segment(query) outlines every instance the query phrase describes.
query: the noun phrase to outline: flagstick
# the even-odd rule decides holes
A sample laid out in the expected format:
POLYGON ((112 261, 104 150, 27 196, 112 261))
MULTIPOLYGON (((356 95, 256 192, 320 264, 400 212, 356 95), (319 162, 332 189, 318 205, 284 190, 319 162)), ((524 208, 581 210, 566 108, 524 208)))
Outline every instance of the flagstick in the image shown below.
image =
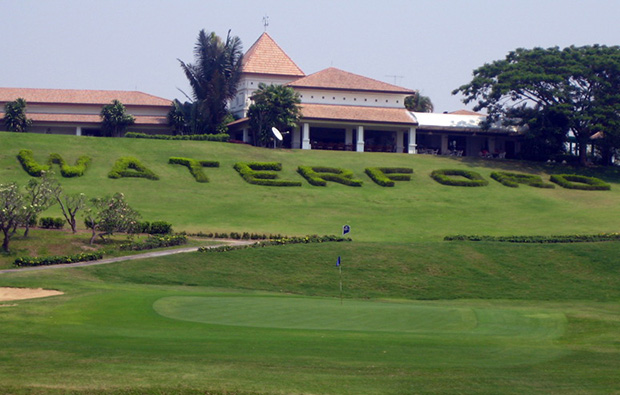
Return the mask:
POLYGON ((341 267, 339 264, 340 285, 340 295, 341 305, 343 304, 342 287, 342 274, 341 267))

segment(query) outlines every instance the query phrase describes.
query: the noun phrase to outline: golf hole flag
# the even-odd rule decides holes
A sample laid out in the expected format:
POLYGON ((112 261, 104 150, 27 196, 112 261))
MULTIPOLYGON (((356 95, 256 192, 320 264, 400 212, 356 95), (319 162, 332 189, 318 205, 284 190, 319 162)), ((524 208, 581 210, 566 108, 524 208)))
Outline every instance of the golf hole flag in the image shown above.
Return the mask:
POLYGON ((338 256, 337 261, 337 267, 340 267, 341 262, 341 258, 342 257, 338 256))
POLYGON ((351 229, 349 225, 345 225, 343 226, 343 230, 342 232, 343 236, 349 233, 351 229))

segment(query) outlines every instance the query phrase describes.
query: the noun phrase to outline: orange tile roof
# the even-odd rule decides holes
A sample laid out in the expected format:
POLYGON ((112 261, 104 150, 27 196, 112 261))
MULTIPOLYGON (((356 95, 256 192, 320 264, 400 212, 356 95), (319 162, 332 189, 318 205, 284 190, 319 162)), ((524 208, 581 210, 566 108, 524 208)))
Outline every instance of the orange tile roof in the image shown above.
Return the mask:
POLYGON ((484 116, 485 114, 480 113, 468 110, 462 109, 463 110, 452 111, 454 112, 449 112, 449 114, 460 115, 469 115, 480 116, 484 116))
POLYGON ((417 123, 410 113, 406 109, 357 106, 336 105, 314 104, 302 104, 302 121, 307 119, 322 120, 363 122, 374 123, 388 123, 393 124, 416 125, 417 123))
POLYGON ((245 73, 268 74, 282 75, 298 77, 303 77, 305 74, 265 31, 259 38, 249 49, 243 57, 242 70, 245 73))
POLYGON ((414 94, 415 91, 362 76, 345 71, 332 67, 326 69, 289 83, 288 85, 295 88, 313 88, 343 90, 366 91, 372 91, 386 93, 414 94))
POLYGON ((125 105, 142 106, 171 106, 171 100, 162 98, 136 91, 89 90, 57 89, 12 88, 0 88, 0 102, 8 102, 16 100, 18 98, 24 98, 29 104, 39 103, 52 104, 50 103, 73 104, 92 104, 103 105, 111 103, 114 100, 118 100, 125 105))

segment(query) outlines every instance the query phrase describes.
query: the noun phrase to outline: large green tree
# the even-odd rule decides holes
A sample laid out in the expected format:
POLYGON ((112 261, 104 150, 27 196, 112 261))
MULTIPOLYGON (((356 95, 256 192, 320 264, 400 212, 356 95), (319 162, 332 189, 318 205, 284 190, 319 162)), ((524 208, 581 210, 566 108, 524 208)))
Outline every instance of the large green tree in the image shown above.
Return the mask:
POLYGON ((474 70, 471 82, 456 89, 451 93, 464 95, 464 103, 477 102, 474 111, 486 109, 489 115, 488 120, 489 124, 502 119, 506 122, 525 124, 546 124, 550 121, 549 114, 554 114, 554 118, 566 123, 565 130, 574 136, 578 144, 580 164, 585 165, 587 161, 587 146, 592 143, 591 137, 600 131, 606 134, 610 143, 616 140, 611 137, 619 132, 620 116, 620 47, 595 45, 582 47, 518 49, 509 53, 505 59, 492 62, 474 70), (547 117, 543 123, 540 117, 547 117))
POLYGON ((5 104, 3 121, 4 121, 5 128, 9 131, 18 132, 26 132, 32 123, 31 119, 27 118, 25 110, 26 110, 26 102, 24 98, 19 98, 14 101, 5 104))
POLYGON ((193 132, 202 134, 211 133, 218 133, 227 114, 227 102, 235 97, 239 80, 241 75, 242 60, 243 56, 241 39, 231 36, 229 31, 225 41, 213 32, 208 33, 201 29, 194 50, 195 63, 186 63, 179 61, 192 89, 192 99, 196 106, 190 113, 194 118, 191 122, 195 128, 193 132))
POLYGON ((113 100, 111 104, 104 106, 101 112, 102 126, 104 135, 108 137, 122 137, 122 136, 129 126, 134 125, 135 119, 131 114, 127 114, 125 107, 119 100, 113 100))
POLYGON ((300 120, 301 114, 300 104, 301 102, 299 95, 293 88, 282 85, 268 85, 261 83, 251 98, 253 102, 250 106, 248 111, 248 115, 255 145, 260 145, 265 146, 270 140, 272 136, 272 126, 283 132, 296 126, 300 120))
POLYGON ((433 112, 434 106, 430 98, 430 97, 422 95, 418 92, 413 95, 407 96, 404 102, 405 106, 409 111, 420 112, 425 112, 429 113, 433 112))

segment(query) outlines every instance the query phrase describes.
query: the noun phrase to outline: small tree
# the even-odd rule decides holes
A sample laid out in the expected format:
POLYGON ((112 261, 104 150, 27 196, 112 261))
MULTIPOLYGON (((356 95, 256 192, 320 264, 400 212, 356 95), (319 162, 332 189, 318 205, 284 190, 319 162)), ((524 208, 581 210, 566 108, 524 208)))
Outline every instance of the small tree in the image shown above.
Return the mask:
POLYGON ((25 111, 26 107, 26 102, 23 98, 19 98, 14 101, 6 103, 5 106, 4 124, 7 130, 15 132, 26 132, 28 128, 32 125, 32 120, 27 118, 25 111))
POLYGON ((252 97, 253 103, 249 108, 248 113, 252 130, 255 146, 258 142, 261 146, 265 146, 271 137, 271 128, 275 127, 282 131, 296 126, 301 116, 300 104, 301 102, 299 94, 294 91, 293 88, 282 85, 268 85, 261 83, 252 97))
POLYGON ((53 177, 53 172, 44 172, 40 180, 35 178, 31 179, 26 186, 25 203, 27 204, 25 207, 25 214, 23 226, 25 226, 24 237, 28 237, 28 235, 32 219, 38 217, 36 216, 56 203, 54 196, 54 191, 57 187, 58 183, 53 177))
POLYGON ((24 196, 20 193, 18 185, 15 182, 10 184, 0 185, 0 229, 3 233, 3 238, 2 249, 6 252, 10 252, 9 247, 10 238, 15 234, 14 230, 16 227, 24 222, 26 211, 24 196))
POLYGON ((104 236, 107 236, 117 232, 126 233, 136 233, 141 229, 138 221, 140 217, 139 213, 130 207, 126 202, 122 193, 116 193, 114 196, 106 198, 97 198, 91 199, 89 208, 86 212, 85 219, 86 226, 91 229, 92 233, 90 244, 93 244, 96 237, 98 236, 105 240, 104 236))
POLYGON ((83 193, 75 194, 67 194, 63 193, 61 186, 57 183, 53 189, 53 196, 60 206, 65 219, 70 226, 74 235, 77 231, 76 222, 76 214, 85 207, 86 201, 86 197, 83 193))
POLYGON ((417 92, 415 94, 406 97, 404 103, 407 110, 417 112, 421 112, 432 113, 434 109, 434 106, 431 100, 428 96, 424 96, 417 92))
POLYGON ((125 132, 128 127, 134 124, 135 119, 131 114, 127 114, 124 106, 119 100, 113 100, 111 104, 104 106, 100 115, 102 120, 103 132, 106 137, 121 137, 125 132))

